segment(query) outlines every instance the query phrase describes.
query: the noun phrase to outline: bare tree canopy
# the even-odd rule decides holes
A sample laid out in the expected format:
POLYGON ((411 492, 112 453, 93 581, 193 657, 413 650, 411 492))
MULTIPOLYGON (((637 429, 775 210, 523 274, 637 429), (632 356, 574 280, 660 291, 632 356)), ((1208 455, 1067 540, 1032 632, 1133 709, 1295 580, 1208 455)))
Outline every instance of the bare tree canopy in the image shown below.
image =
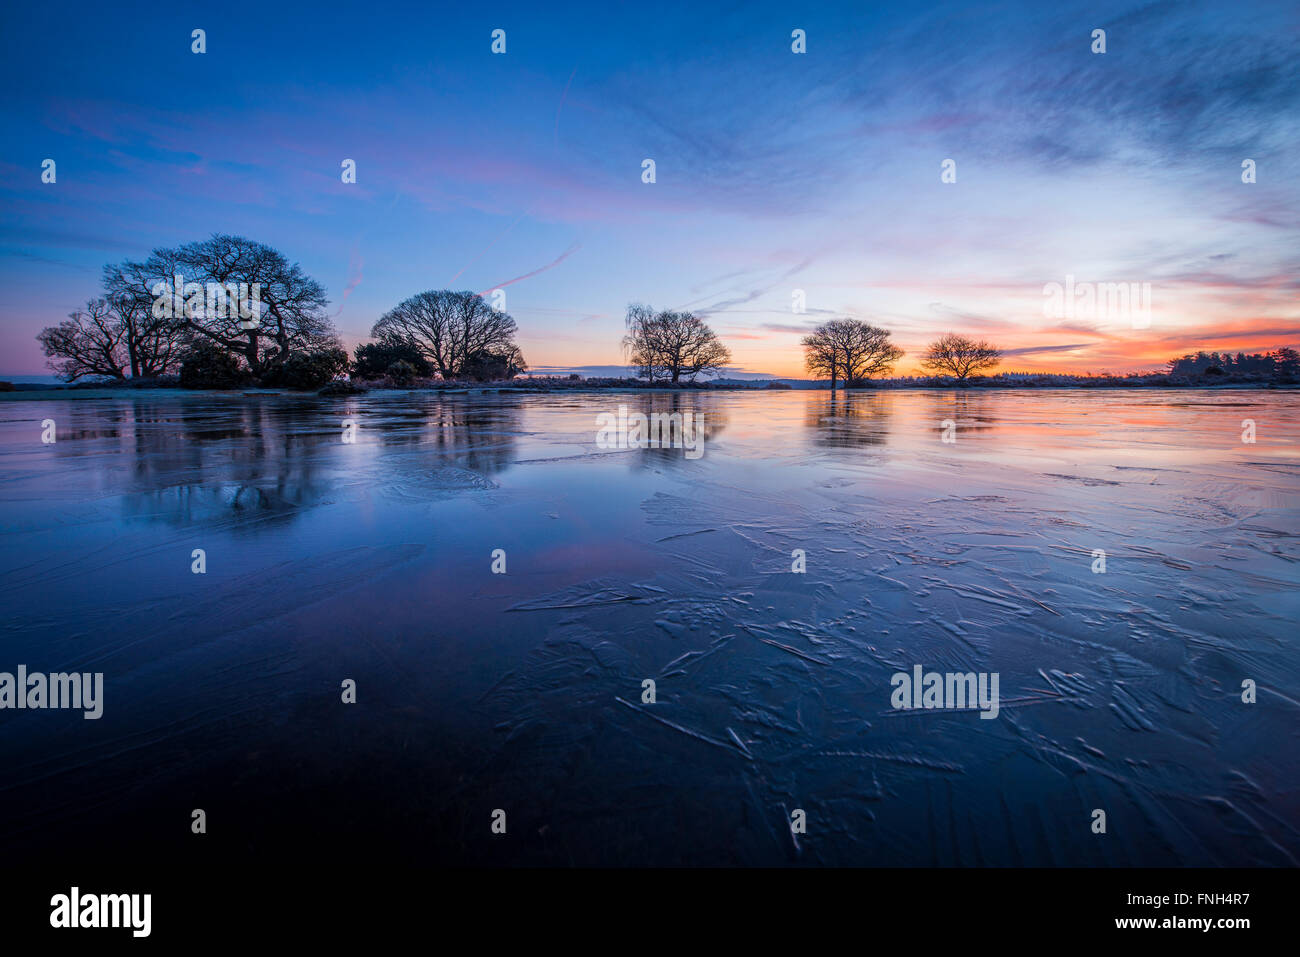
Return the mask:
POLYGON ((652 307, 641 304, 630 304, 627 310, 626 321, 627 332, 623 342, 630 363, 637 368, 639 376, 652 382, 661 378, 677 384, 685 376, 691 382, 699 375, 718 371, 731 361, 731 352, 703 320, 689 312, 654 311, 652 307))
POLYGON ((841 378, 848 386, 888 373, 904 352, 889 341, 890 332, 855 319, 836 319, 822 324, 801 340, 805 351, 805 361, 808 371, 817 378, 828 378, 833 386, 841 378))
MULTIPOLYGON (((103 269, 103 287, 107 298, 122 328, 122 335, 132 377, 155 377, 176 370, 192 338, 192 334, 182 321, 173 316, 160 316, 154 308, 153 286, 160 280, 149 273, 142 264, 128 261, 119 264, 110 264, 103 269)), ((170 286, 174 279, 169 276, 166 281, 170 286)))
POLYGON ((927 369, 954 376, 960 381, 965 380, 972 374, 998 365, 1002 359, 1000 351, 985 341, 973 339, 949 332, 931 343, 924 354, 921 365, 927 369))
POLYGON ((324 309, 328 302, 323 287, 271 247, 240 237, 219 235, 175 248, 158 248, 145 260, 106 265, 103 274, 104 294, 60 324, 43 330, 37 337, 57 374, 69 381, 88 375, 150 378, 176 371, 196 343, 208 343, 245 362, 251 375, 260 378, 278 371, 291 355, 324 352, 340 345, 324 309))
POLYGON ((255 324, 243 320, 237 308, 225 308, 225 302, 199 310, 169 310, 193 336, 206 339, 243 358, 256 377, 281 364, 294 352, 314 352, 339 346, 332 324, 324 311, 328 301, 323 287, 274 248, 242 237, 220 234, 173 249, 156 249, 146 262, 123 264, 129 275, 150 282, 155 304, 161 283, 170 286, 177 275, 185 282, 228 289, 243 284, 256 289, 261 308, 255 324))
POLYGON ((134 263, 105 266, 103 281, 104 295, 88 301, 85 309, 71 313, 67 321, 43 330, 37 336, 52 368, 60 378, 70 382, 88 376, 103 376, 116 379, 159 376, 177 370, 190 336, 183 323, 171 318, 157 317, 153 311, 152 279, 134 263))
POLYGON ((494 309, 479 295, 468 291, 430 290, 408 298, 383 315, 372 328, 371 336, 381 342, 415 349, 445 379, 488 376, 499 370, 503 379, 528 369, 515 340, 518 325, 508 313, 494 309))
POLYGON ((106 299, 100 298, 88 301, 85 310, 73 311, 67 320, 56 326, 46 327, 37 336, 51 367, 62 380, 71 382, 86 376, 103 376, 121 380, 125 378, 129 359, 124 341, 125 327, 106 299))

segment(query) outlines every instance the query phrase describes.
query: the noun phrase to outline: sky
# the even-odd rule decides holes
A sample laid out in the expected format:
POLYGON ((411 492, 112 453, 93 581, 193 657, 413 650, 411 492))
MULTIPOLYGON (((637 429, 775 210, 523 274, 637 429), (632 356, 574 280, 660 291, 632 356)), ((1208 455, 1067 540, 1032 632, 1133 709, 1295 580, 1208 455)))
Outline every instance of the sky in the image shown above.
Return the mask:
POLYGON ((1300 6, 1293 2, 888 4, 725 3, 444 4, 7 4, 0 16, 0 129, 0 375, 48 372, 34 336, 97 294, 102 266, 222 231, 273 245, 327 287, 333 320, 347 347, 366 341, 372 324, 397 302, 426 289, 502 290, 533 370, 621 373, 625 307, 636 301, 703 315, 733 352, 732 375, 804 375, 800 337, 819 322, 849 316, 887 328, 906 353, 896 372, 911 375, 926 341, 949 330, 987 339, 1005 351, 1003 370, 1116 372, 1156 368, 1189 350, 1263 351, 1300 341, 1300 6), (1125 282, 1151 310, 1051 305, 1044 288, 1125 282), (206 30, 206 53, 192 53, 192 30, 206 30), (343 160, 356 161, 356 183, 341 182, 343 160), (43 160, 55 160, 56 182, 42 183, 43 160), (491 52, 495 29, 505 30, 505 54, 491 52), (792 31, 804 30, 806 53, 794 53, 792 31), (1105 53, 1093 53, 1096 29, 1105 30, 1105 53), (654 160, 655 182, 643 182, 644 160, 654 160), (1254 161, 1255 183, 1242 182, 1246 159, 1254 161))

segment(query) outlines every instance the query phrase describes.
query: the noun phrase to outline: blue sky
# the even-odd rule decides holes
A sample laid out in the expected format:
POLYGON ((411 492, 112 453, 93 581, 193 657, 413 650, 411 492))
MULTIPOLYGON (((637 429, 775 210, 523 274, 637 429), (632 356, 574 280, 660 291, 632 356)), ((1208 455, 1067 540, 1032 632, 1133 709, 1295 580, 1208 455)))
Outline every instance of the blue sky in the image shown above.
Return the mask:
POLYGON ((884 324, 912 357, 930 336, 953 329, 987 337, 1011 351, 1008 368, 1115 370, 1152 367, 1190 348, 1261 350, 1297 342, 1300 325, 1300 7, 1292 3, 858 4, 400 5, 263 4, 9 6, 3 14, 3 212, 0 216, 1 372, 43 372, 34 334, 95 294, 103 264, 225 231, 272 244, 326 285, 341 336, 354 346, 388 307, 425 288, 504 289, 526 357, 535 368, 617 365, 624 309, 632 300, 704 313, 733 351, 737 372, 800 375, 799 337, 810 324, 838 315, 884 324), (1150 322, 1115 316, 1045 316, 1042 287, 1070 275, 1081 281, 1150 283, 1150 322), (357 161, 357 183, 340 182, 342 160, 357 161), (207 53, 191 53, 192 29, 206 30, 207 53), (57 161, 57 183, 40 182, 43 159, 57 161), (1257 183, 1240 182, 1244 158, 1257 162, 1257 183), (490 52, 494 28, 506 30, 506 54, 490 52), (807 31, 807 53, 791 52, 793 29, 807 31), (1090 52, 1095 28, 1106 29, 1106 54, 1090 52), (956 183, 940 182, 942 160, 956 161, 956 183), (643 159, 656 161, 656 183, 641 182, 643 159), (807 312, 792 312, 794 290, 804 290, 807 312))

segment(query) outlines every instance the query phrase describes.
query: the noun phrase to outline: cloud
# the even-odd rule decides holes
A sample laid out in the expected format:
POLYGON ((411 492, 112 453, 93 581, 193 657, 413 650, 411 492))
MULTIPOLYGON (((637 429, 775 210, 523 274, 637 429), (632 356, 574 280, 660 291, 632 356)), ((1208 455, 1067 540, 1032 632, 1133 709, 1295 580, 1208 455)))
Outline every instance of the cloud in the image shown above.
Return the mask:
POLYGON ((88 273, 99 273, 98 268, 40 255, 22 249, 0 249, 0 258, 12 258, 45 265, 51 265, 88 273))
POLYGON ((722 300, 704 308, 694 310, 697 315, 704 317, 727 311, 732 306, 741 305, 754 301, 769 292, 774 288, 806 269, 812 264, 813 259, 809 256, 766 283, 756 288, 752 288, 742 295, 722 300))
POLYGON ((363 272, 364 262, 358 250, 354 248, 349 262, 349 279, 342 291, 338 310, 334 314, 335 318, 342 313, 344 304, 352 292, 361 285, 363 278, 363 272))
POLYGON ((496 289, 505 287, 540 274, 560 264, 581 247, 581 243, 574 241, 564 252, 551 262, 522 275, 493 285, 477 295, 484 296, 496 289))
POLYGON ((790 333, 804 335, 812 332, 816 327, 816 323, 810 323, 802 325, 774 323, 762 323, 759 328, 769 331, 784 333, 790 333))
POLYGON ((1265 337, 1294 338, 1300 335, 1300 324, 1289 326, 1276 326, 1261 328, 1239 328, 1231 331, 1215 332, 1204 332, 1186 331, 1161 338, 1160 342, 1175 342, 1187 344, 1194 344, 1198 342, 1224 340, 1255 340, 1265 337))
POLYGON ((1062 352, 1090 348, 1093 343, 1076 343, 1074 344, 1067 344, 1040 346, 1032 346, 1001 350, 1003 356, 1023 356, 1043 353, 1062 352))
POLYGON ((931 311, 956 324, 958 328, 965 327, 973 327, 977 329, 1002 330, 1017 328, 1007 320, 1002 318, 992 317, 950 307, 940 302, 933 302, 928 305, 931 311))

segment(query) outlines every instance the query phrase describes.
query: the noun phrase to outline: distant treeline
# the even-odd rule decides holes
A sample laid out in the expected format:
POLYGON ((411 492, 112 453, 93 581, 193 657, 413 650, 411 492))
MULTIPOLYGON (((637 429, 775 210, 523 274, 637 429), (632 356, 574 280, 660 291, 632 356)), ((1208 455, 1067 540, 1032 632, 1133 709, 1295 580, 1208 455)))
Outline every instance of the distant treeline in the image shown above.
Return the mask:
MULTIPOLYGON (((251 385, 301 389, 342 388, 336 380, 351 378, 378 386, 448 388, 460 383, 511 382, 529 369, 516 340, 518 325, 504 309, 471 291, 429 290, 407 298, 383 314, 370 328, 371 341, 346 354, 327 311, 325 288, 277 250, 245 238, 220 234, 184 246, 155 249, 146 259, 106 265, 100 294, 38 336, 50 366, 62 381, 234 389, 251 385)), ((1112 386, 1293 382, 1300 373, 1300 354, 1289 348, 1254 355, 1199 352, 1169 361, 1169 372, 1113 376, 986 374, 1002 362, 1002 351, 987 342, 948 332, 928 344, 918 359, 931 376, 896 378, 890 374, 905 352, 892 343, 890 331, 849 317, 818 324, 801 339, 805 365, 813 379, 837 388, 1112 386)), ((752 387, 714 382, 732 359, 730 351, 702 316, 633 303, 627 309, 622 347, 635 380, 532 379, 529 388, 618 387, 719 388, 752 387)))
POLYGON ((1170 360, 1169 371, 1172 376, 1244 376, 1260 378, 1275 377, 1294 377, 1300 373, 1300 351, 1285 347, 1269 353, 1246 354, 1238 352, 1235 356, 1229 353, 1199 352, 1170 360))

